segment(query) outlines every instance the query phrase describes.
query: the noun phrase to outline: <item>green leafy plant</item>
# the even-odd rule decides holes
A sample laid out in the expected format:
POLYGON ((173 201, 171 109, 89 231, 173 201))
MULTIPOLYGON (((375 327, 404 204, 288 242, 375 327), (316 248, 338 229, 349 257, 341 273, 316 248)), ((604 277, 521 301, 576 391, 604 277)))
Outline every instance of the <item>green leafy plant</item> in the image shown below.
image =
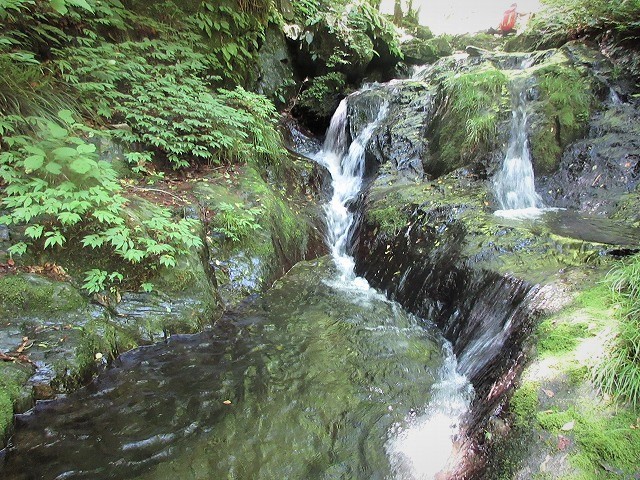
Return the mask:
POLYGON ((441 129, 437 137, 442 144, 441 149, 441 156, 446 164, 454 166, 459 163, 460 158, 471 154, 484 147, 490 146, 495 140, 500 111, 507 96, 507 78, 503 72, 492 67, 474 71, 461 73, 451 72, 446 75, 443 80, 441 94, 444 100, 441 105, 439 114, 442 118, 441 129), (459 128, 463 124, 467 128, 459 128))
POLYGON ((632 40, 637 40, 637 31, 640 26, 640 2, 636 0, 615 1, 603 0, 542 0, 544 8, 531 21, 529 30, 541 38, 539 44, 544 43, 544 38, 561 38, 568 39, 586 35, 592 35, 596 36, 608 32, 615 32, 621 39, 626 37, 632 40))
MULTIPOLYGON (((24 254, 31 244, 41 249, 67 248, 97 250, 100 254, 119 258, 132 266, 138 264, 145 268, 153 268, 157 265, 171 267, 176 265, 175 256, 202 245, 200 238, 192 232, 194 221, 187 219, 175 221, 167 209, 157 208, 149 219, 134 221, 115 171, 110 163, 99 159, 95 145, 87 142, 82 136, 88 133, 86 128, 75 122, 72 111, 64 110, 59 112, 59 123, 36 117, 9 119, 16 123, 27 122, 33 129, 33 134, 11 134, 3 136, 3 143, 7 147, 0 155, 0 177, 6 184, 0 205, 8 212, 0 218, 0 223, 24 226, 24 239, 8 249, 12 255, 24 254)), ((122 275, 116 272, 98 272, 94 269, 86 274, 85 288, 91 292, 103 288, 106 281, 123 280, 122 275)))
POLYGON ((255 62, 258 49, 264 40, 268 14, 273 8, 270 1, 258 0, 251 2, 238 2, 238 7, 232 8, 232 4, 228 4, 206 0, 201 2, 198 11, 187 20, 208 39, 212 54, 220 61, 219 75, 242 85, 248 73, 246 66, 255 62))
POLYGON ((294 12, 300 23, 307 27, 307 33, 304 37, 314 60, 320 57, 325 61, 328 68, 339 72, 341 67, 348 64, 365 66, 385 48, 394 56, 400 60, 403 56, 400 49, 399 36, 395 26, 381 14, 376 7, 366 0, 330 2, 326 1, 314 2, 305 0, 293 2, 294 12), (324 45, 314 41, 315 35, 324 30, 337 40, 336 44, 328 48, 324 45))
POLYGON ((256 218, 263 213, 262 209, 257 207, 247 208, 241 203, 230 204, 222 201, 218 206, 218 212, 213 221, 213 231, 224 234, 226 237, 235 242, 239 242, 250 235, 253 232, 262 228, 256 218))
POLYGON ((219 164, 239 161, 264 160, 269 158, 269 163, 277 163, 277 157, 283 153, 280 135, 276 129, 276 109, 265 97, 241 89, 212 91, 207 73, 218 65, 212 56, 195 52, 190 45, 191 37, 172 41, 152 40, 67 49, 70 58, 56 62, 62 78, 77 89, 81 97, 87 99, 86 108, 115 123, 125 123, 129 128, 112 130, 115 137, 132 146, 134 151, 126 156, 138 169, 153 160, 167 163, 174 168, 182 168, 197 163, 219 164))
POLYGON ((330 116, 338 102, 339 96, 345 90, 346 84, 346 76, 338 72, 330 72, 328 74, 314 78, 308 88, 299 95, 298 102, 299 106, 304 108, 319 118, 330 116))

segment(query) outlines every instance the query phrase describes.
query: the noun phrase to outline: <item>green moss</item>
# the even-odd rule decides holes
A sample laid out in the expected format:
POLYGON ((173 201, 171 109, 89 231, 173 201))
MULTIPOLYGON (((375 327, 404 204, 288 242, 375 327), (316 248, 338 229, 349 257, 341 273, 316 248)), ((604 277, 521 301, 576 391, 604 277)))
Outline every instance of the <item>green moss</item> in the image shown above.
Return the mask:
POLYGON ((577 306, 583 308, 596 315, 603 315, 610 305, 609 295, 610 293, 609 286, 604 282, 597 282, 594 286, 585 289, 580 292, 576 298, 575 303, 577 306))
POLYGON ((508 79, 504 73, 492 66, 485 66, 480 69, 464 73, 449 72, 444 79, 442 96, 448 100, 443 115, 438 119, 434 139, 434 153, 438 158, 445 173, 464 164, 469 157, 482 151, 488 151, 493 147, 496 140, 497 126, 508 97, 507 92, 508 79))
POLYGON ((545 174, 553 172, 557 167, 565 147, 578 138, 584 133, 592 110, 595 105, 595 98, 592 92, 591 82, 578 70, 574 67, 555 62, 551 62, 537 70, 538 86, 540 93, 540 103, 536 110, 545 118, 536 128, 531 137, 531 149, 534 165, 538 173, 545 174))
POLYGON ((409 218, 404 212, 404 211, 395 206, 388 206, 388 207, 369 210, 367 214, 368 219, 376 224, 385 234, 393 235, 397 234, 400 229, 406 225, 409 218))
POLYGON ((568 366, 566 371, 568 378, 570 384, 575 387, 580 385, 585 381, 589 380, 590 376, 590 372, 589 368, 585 365, 581 365, 575 362, 568 366))
POLYGON ((56 281, 34 274, 0 275, 0 314, 18 314, 22 312, 58 314, 77 310, 87 306, 87 301, 78 291, 68 283, 56 281))
POLYGON ((554 171, 557 167, 563 151, 557 140, 555 133, 557 128, 553 125, 549 125, 547 128, 538 130, 532 133, 530 137, 532 159, 534 159, 536 170, 541 173, 545 172, 549 173, 554 171))
POLYGON ((611 218, 622 221, 636 228, 640 227, 640 189, 636 188, 634 192, 621 196, 616 206, 616 210, 611 218))
POLYGON ((272 242, 271 247, 263 242, 257 242, 253 245, 263 254, 278 253, 296 261, 302 259, 306 253, 308 241, 308 231, 311 227, 304 204, 300 202, 294 210, 293 202, 285 201, 284 192, 277 192, 265 182, 256 169, 249 169, 241 185, 259 200, 264 212, 259 221, 264 231, 269 232, 272 242))
POLYGON ((4 391, 0 386, 0 446, 4 445, 4 438, 7 433, 10 429, 13 423, 13 403, 10 398, 6 391, 4 391))
POLYGON ((538 346, 540 354, 549 353, 555 354, 572 351, 577 346, 579 339, 584 338, 588 336, 588 325, 581 322, 576 323, 564 322, 557 322, 552 318, 541 323, 538 329, 539 341, 538 346))
POLYGON ((14 275, 0 277, 0 303, 5 307, 13 306, 21 309, 24 308, 25 294, 28 288, 28 283, 22 276, 14 275))
POLYGON ((571 462, 585 472, 601 472, 589 478, 608 478, 602 468, 606 465, 609 470, 620 470, 625 475, 637 473, 638 461, 640 457, 640 430, 637 416, 634 412, 623 411, 612 414, 608 414, 599 409, 590 407, 582 409, 578 406, 573 406, 566 410, 562 411, 557 410, 538 413, 537 419, 541 426, 552 433, 562 433, 572 436, 576 443, 581 447, 579 451, 571 457, 571 462))
POLYGON ((516 390, 510 400, 509 407, 510 411, 515 417, 515 425, 520 426, 526 426, 534 419, 539 405, 538 392, 540 389, 540 385, 536 382, 526 382, 516 390))
POLYGON ((567 410, 564 411, 550 410, 548 411, 538 412, 536 418, 541 427, 548 431, 559 432, 562 427, 575 419, 575 412, 567 410))
POLYGON ((32 373, 32 367, 29 365, 16 364, 3 362, 0 365, 0 449, 13 425, 14 406, 21 411, 28 407, 28 401, 29 391, 22 387, 32 373))
POLYGON ((82 328, 82 337, 76 349, 76 354, 78 365, 82 371, 90 371, 94 368, 95 354, 100 353, 106 357, 114 360, 118 354, 129 350, 138 346, 140 341, 136 337, 126 330, 105 318, 98 318, 90 321, 82 328))
POLYGON ((476 33, 466 34, 452 36, 450 41, 454 49, 459 50, 463 50, 470 45, 491 51, 502 49, 506 41, 506 37, 498 36, 481 32, 476 33))

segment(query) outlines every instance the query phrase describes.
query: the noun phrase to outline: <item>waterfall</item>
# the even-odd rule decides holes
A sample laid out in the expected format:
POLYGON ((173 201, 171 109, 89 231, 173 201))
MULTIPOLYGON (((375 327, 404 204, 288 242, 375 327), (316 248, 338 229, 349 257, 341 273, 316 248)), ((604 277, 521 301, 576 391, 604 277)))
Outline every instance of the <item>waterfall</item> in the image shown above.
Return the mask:
POLYGON ((512 82, 512 102, 513 106, 509 145, 501 169, 494 178, 493 183, 497 200, 501 209, 495 213, 504 216, 536 216, 543 206, 541 198, 535 191, 534 174, 531 159, 527 134, 527 123, 528 117, 526 97, 526 79, 522 78, 512 82))
POLYGON ((375 119, 366 126, 349 145, 348 143, 347 126, 347 98, 342 100, 332 118, 322 150, 315 156, 316 161, 325 166, 331 175, 333 192, 331 199, 324 205, 327 227, 327 241, 333 258, 340 275, 340 280, 344 283, 362 282, 367 283, 364 279, 355 277, 354 269, 355 263, 353 257, 347 253, 350 242, 354 224, 355 215, 350 209, 350 205, 360 192, 364 170, 365 156, 365 148, 375 129, 386 115, 387 111, 387 105, 382 105, 375 119))
MULTIPOLYGON (((458 363, 449 342, 442 338, 443 364, 431 389, 431 399, 427 405, 414 411, 406 418, 392 427, 385 442, 385 448, 395 480, 431 480, 444 470, 452 467, 456 460, 455 438, 460 428, 461 420, 468 410, 475 392, 468 379, 458 371, 458 363)), ((348 251, 356 215, 349 208, 360 192, 365 162, 365 149, 375 130, 387 114, 388 105, 383 103, 374 119, 349 144, 347 132, 347 96, 339 105, 331 120, 322 149, 313 157, 317 162, 325 166, 331 175, 333 191, 331 199, 324 205, 327 227, 327 241, 340 278, 329 285, 343 291, 350 291, 365 304, 374 298, 392 303, 395 308, 402 308, 370 287, 365 278, 355 276, 355 261, 348 251)), ((389 405, 388 409, 393 410, 393 405, 389 405)))

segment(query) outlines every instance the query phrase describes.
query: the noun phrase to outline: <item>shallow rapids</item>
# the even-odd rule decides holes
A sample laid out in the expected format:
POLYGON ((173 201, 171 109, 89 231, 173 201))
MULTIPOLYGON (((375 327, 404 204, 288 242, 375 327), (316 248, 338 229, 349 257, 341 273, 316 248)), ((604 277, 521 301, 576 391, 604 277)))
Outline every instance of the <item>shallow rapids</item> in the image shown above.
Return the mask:
MULTIPOLYGON (((414 444, 412 452, 403 441, 414 426, 422 425, 430 413, 429 400, 443 388, 442 380, 456 363, 438 332, 372 291, 368 294, 342 293, 324 283, 337 275, 328 259, 298 265, 256 304, 203 335, 172 337, 168 342, 128 352, 88 387, 62 400, 40 403, 33 412, 19 417, 19 426, 2 473, 4 479, 132 478, 151 479, 275 479, 347 478, 351 479, 430 478, 419 473, 429 471, 425 463, 443 465, 447 460, 439 450, 430 450, 429 442, 414 444)), ((456 387, 464 398, 467 386, 456 387)))

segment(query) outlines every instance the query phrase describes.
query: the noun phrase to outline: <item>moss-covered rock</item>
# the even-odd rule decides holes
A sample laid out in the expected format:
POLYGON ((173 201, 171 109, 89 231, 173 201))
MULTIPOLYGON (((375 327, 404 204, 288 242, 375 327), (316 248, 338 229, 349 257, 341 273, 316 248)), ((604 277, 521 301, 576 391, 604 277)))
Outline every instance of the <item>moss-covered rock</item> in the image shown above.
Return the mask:
POLYGON ((442 105, 432 125, 432 161, 434 165, 434 173, 446 173, 471 162, 472 159, 485 155, 497 147, 499 122, 505 119, 508 111, 506 105, 508 78, 504 73, 491 65, 487 65, 465 72, 451 72, 445 75, 440 93, 442 105))
POLYGON ((563 152, 569 144, 586 134, 589 119, 596 104, 594 79, 588 76, 586 71, 578 69, 562 51, 555 55, 535 70, 538 97, 532 106, 531 137, 531 151, 534 167, 537 173, 542 175, 551 173, 557 169, 563 152))
POLYGON ((319 211, 316 203, 308 201, 316 199, 314 187, 305 185, 313 174, 304 171, 303 167, 289 164, 280 175, 289 176, 288 185, 293 188, 278 190, 264 180, 257 170, 250 167, 239 168, 225 178, 203 182, 195 186, 194 191, 211 217, 207 239, 210 250, 210 262, 214 265, 219 291, 226 306, 231 307, 248 296, 262 291, 295 263, 316 254, 321 236, 317 228, 319 211), (235 212, 235 219, 241 223, 225 221, 224 210, 230 208, 235 212), (298 176, 302 181, 294 180, 290 176, 298 176))
POLYGON ((31 399, 30 388, 23 386, 31 375, 33 371, 32 365, 27 363, 18 363, 0 362, 0 446, 4 445, 11 431, 13 424, 13 418, 14 410, 19 411, 24 411, 31 406, 31 399))
POLYGON ((85 308, 88 304, 88 299, 82 295, 77 289, 68 282, 57 281, 37 274, 0 275, 0 320, 18 317, 25 314, 47 316, 59 316, 67 313, 85 308))
POLYGON ((337 106, 346 89, 346 77, 343 73, 335 72, 330 73, 312 79, 309 85, 299 96, 296 107, 298 114, 304 117, 306 123, 317 124, 327 124, 333 112, 337 106))
POLYGON ((464 51, 469 46, 474 46, 489 51, 502 51, 508 38, 501 35, 496 35, 483 32, 476 32, 451 36, 449 40, 454 50, 464 51))
POLYGON ((546 203, 594 214, 610 216, 620 222, 637 226, 637 192, 639 164, 638 157, 640 150, 638 119, 640 119, 640 110, 632 103, 618 103, 607 100, 588 122, 588 132, 584 138, 573 143, 565 150, 559 168, 554 173, 540 179, 540 190, 546 203))
POLYGON ((440 58, 453 54, 453 48, 448 37, 443 36, 432 38, 413 38, 402 43, 401 48, 404 57, 404 61, 409 64, 416 65, 422 65, 432 63, 440 58))
POLYGON ((293 58, 287 46, 284 34, 280 29, 273 25, 269 25, 265 35, 265 40, 258 53, 257 62, 256 66, 258 70, 257 75, 257 80, 256 91, 263 94, 272 100, 276 105, 281 106, 286 105, 296 92, 296 82, 294 77, 293 62, 293 58))

